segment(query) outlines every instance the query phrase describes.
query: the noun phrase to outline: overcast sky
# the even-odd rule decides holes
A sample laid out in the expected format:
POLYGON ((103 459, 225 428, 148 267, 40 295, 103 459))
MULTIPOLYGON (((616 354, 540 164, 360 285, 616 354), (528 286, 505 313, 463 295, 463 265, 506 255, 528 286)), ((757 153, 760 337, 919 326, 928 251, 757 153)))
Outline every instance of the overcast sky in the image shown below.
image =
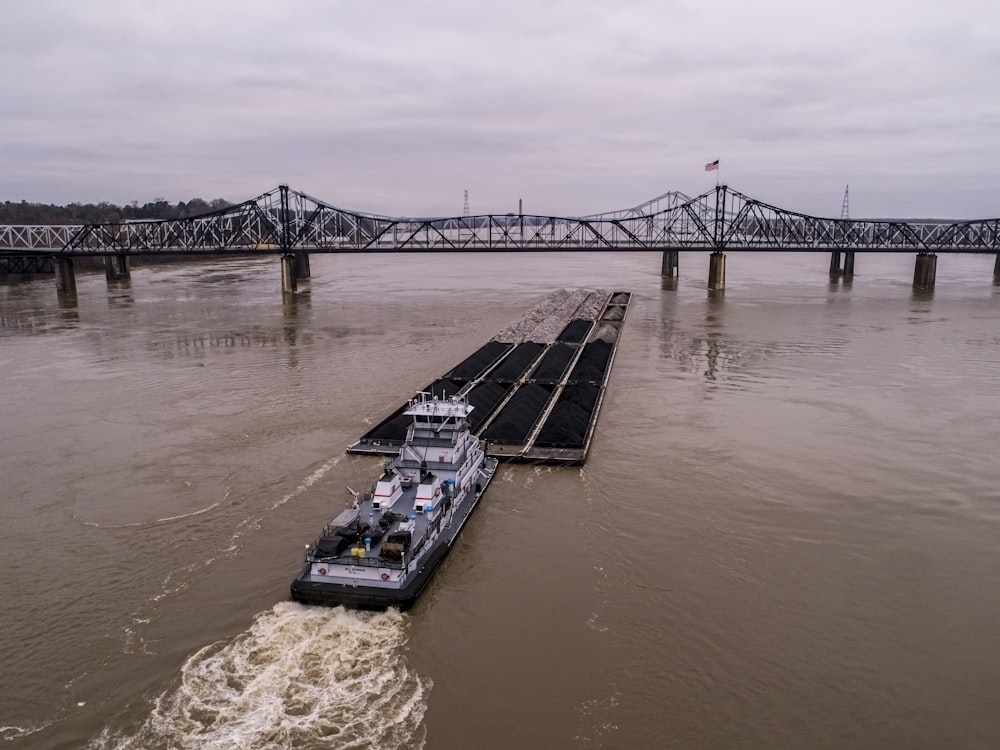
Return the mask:
POLYGON ((59 203, 252 198, 282 182, 338 206, 392 215, 460 215, 466 188, 473 213, 516 211, 521 198, 526 213, 577 215, 628 207, 673 189, 695 196, 716 184, 705 163, 719 158, 721 182, 765 202, 815 215, 838 216, 849 183, 851 216, 986 218, 1000 217, 1000 1, 848 0, 820 3, 810 0, 513 0, 257 1, 28 0, 4 3, 0 20, 0 199, 59 203))

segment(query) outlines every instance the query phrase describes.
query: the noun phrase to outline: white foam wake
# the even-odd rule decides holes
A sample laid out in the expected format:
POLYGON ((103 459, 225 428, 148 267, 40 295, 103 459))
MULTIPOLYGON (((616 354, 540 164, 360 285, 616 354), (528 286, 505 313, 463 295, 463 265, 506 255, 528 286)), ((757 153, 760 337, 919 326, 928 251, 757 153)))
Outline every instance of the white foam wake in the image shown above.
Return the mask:
POLYGON ((219 502, 216 502, 204 508, 191 512, 183 514, 161 518, 156 520, 156 523, 164 523, 168 522, 192 517, 206 513, 214 509, 219 506, 219 502))
POLYGON ((134 748, 209 749, 295 747, 377 748, 421 748, 425 740, 422 722, 431 683, 411 670, 402 651, 406 640, 403 615, 393 610, 377 614, 311 607, 284 601, 258 617, 250 628, 230 642, 210 645, 190 657, 182 668, 179 686, 159 696, 148 718, 136 732, 126 734, 107 730, 90 745, 103 750, 134 748))
POLYGON ((276 510, 293 498, 299 495, 322 478, 343 459, 344 454, 338 454, 330 459, 302 481, 296 488, 271 505, 268 510, 276 510))

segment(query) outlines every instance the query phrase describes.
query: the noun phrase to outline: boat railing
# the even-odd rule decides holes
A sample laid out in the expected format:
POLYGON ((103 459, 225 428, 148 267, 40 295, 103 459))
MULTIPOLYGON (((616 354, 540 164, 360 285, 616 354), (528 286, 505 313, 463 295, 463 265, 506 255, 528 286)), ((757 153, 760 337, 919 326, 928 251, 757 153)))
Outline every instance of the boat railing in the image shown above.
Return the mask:
POLYGON ((399 460, 400 468, 425 468, 428 470, 435 470, 442 471, 454 469, 454 463, 449 461, 417 460, 413 459, 399 460))
POLYGON ((407 442, 415 446, 432 448, 436 447, 441 448, 447 448, 455 445, 455 439, 452 437, 442 437, 437 434, 431 434, 428 430, 419 435, 412 435, 407 442))
POLYGON ((361 557, 341 555, 339 556, 321 556, 309 555, 308 561, 315 563, 328 563, 347 564, 357 567, 368 567, 398 569, 403 569, 407 563, 401 560, 389 560, 379 557, 361 557))

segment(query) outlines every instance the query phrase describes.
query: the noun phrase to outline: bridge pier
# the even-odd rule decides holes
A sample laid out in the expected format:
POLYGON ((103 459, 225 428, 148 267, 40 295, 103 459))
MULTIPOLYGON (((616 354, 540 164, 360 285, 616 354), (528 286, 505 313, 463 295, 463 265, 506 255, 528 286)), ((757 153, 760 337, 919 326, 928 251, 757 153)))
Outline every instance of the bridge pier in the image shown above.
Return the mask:
POLYGON ((725 254, 720 251, 711 252, 709 269, 708 286, 708 290, 723 290, 725 287, 725 270, 726 258, 725 254))
POLYGON ((58 257, 54 259, 55 265, 55 272, 57 291, 59 294, 76 295, 76 287, 74 267, 72 257, 58 257))
POLYGON ((1000 284, 1000 252, 996 256, 994 271, 994 281, 1000 284))
POLYGON ((129 259, 127 255, 119 253, 105 256, 106 281, 115 281, 129 279, 130 277, 129 259))
POLYGON ((664 250, 663 253, 661 269, 661 276, 666 277, 675 278, 679 276, 678 250, 664 250))
POLYGON ((297 263, 295 254, 286 254, 281 256, 281 266, 282 288, 282 293, 293 293, 297 291, 297 263))
POLYGON ((844 263, 842 272, 842 276, 847 277, 853 277, 855 266, 855 251, 844 251, 844 263))
POLYGON ((928 253, 922 252, 917 254, 915 264, 913 283, 913 287, 919 289, 933 289, 935 284, 936 274, 937 255, 933 253, 928 253))
POLYGON ((855 258, 855 251, 842 251, 836 250, 831 252, 830 267, 830 276, 850 278, 854 276, 855 258))
POLYGON ((296 274, 297 279, 307 279, 311 278, 310 260, 308 252, 296 252, 294 255, 295 258, 296 274))

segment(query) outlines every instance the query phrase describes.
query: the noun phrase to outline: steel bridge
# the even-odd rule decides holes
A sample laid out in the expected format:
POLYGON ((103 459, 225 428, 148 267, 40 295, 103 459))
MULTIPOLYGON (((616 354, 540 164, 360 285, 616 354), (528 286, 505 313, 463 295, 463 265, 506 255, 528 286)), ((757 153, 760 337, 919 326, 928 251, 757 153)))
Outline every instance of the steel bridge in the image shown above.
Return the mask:
MULTIPOLYGON (((666 193, 632 209, 578 217, 563 217, 506 213, 446 218, 397 218, 343 209, 282 185, 255 198, 202 216, 173 220, 146 220, 76 226, 0 226, 0 261, 28 263, 31 257, 62 258, 105 255, 122 261, 129 256, 168 254, 272 254, 286 256, 326 253, 520 251, 663 251, 663 275, 676 275, 678 250, 710 250, 714 255, 737 251, 831 252, 831 273, 852 273, 855 252, 906 252, 925 256, 940 253, 1000 253, 1000 218, 957 222, 878 219, 821 218, 779 208, 720 185, 694 198, 676 192, 666 193), (847 265, 839 266, 842 252, 847 265)), ((1000 254, 995 272, 1000 273, 1000 254)))

